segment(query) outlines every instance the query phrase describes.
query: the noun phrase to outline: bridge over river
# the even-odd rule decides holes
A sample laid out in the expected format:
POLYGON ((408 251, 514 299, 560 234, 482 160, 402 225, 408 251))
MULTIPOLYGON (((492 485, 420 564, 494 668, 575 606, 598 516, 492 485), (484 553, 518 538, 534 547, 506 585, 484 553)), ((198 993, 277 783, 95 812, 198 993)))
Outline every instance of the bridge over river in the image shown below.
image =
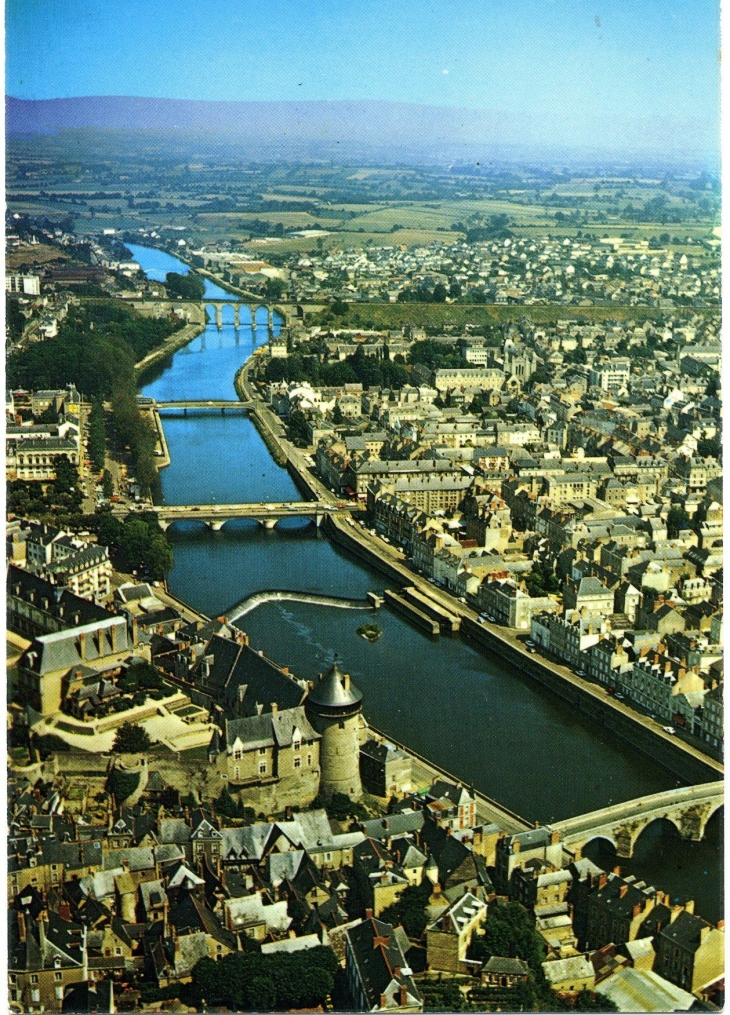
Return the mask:
POLYGON ((646 827, 654 821, 663 819, 671 822, 683 838, 698 841, 703 837, 708 821, 724 803, 724 784, 720 781, 673 789, 612 806, 569 819, 551 823, 550 828, 560 832, 565 848, 579 855, 586 844, 593 839, 602 838, 612 843, 619 857, 631 857, 637 840, 646 827))
POLYGON ((189 410, 220 410, 223 415, 226 410, 250 410, 256 404, 252 401, 247 401, 220 399, 208 399, 206 400, 184 400, 164 401, 150 400, 149 406, 157 411, 168 410, 182 410, 186 416, 189 410))
POLYGON ((180 505, 157 505, 147 509, 156 514, 161 528, 165 530, 172 524, 179 521, 199 521, 214 531, 218 531, 228 522, 235 519, 254 519, 268 529, 273 529, 279 521, 285 518, 304 518, 314 522, 319 527, 323 518, 330 514, 350 514, 354 505, 345 504, 338 506, 317 501, 300 501, 296 502, 266 503, 180 505))

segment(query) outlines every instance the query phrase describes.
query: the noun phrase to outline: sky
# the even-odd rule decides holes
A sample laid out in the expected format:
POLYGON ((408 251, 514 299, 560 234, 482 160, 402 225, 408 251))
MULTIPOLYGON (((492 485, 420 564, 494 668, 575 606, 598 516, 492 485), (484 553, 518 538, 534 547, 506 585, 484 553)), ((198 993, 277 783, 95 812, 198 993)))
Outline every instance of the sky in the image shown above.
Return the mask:
POLYGON ((659 121, 680 132, 715 132, 719 116, 719 17, 717 0, 254 0, 6 0, 6 93, 23 99, 107 95, 226 100, 383 99, 496 111, 508 118, 531 118, 543 132, 600 134, 620 120, 631 120, 641 132, 659 121))

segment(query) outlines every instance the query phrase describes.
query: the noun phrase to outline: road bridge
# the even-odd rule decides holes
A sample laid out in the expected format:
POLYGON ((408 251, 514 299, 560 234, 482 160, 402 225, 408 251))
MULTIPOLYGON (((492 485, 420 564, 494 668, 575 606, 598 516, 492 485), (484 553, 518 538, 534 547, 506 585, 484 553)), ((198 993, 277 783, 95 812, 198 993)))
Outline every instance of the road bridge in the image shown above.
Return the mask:
POLYGON ((654 821, 663 819, 671 822, 684 839, 699 841, 703 837, 707 823, 724 803, 723 782, 711 782, 698 785, 677 788, 611 806, 576 817, 550 824, 551 829, 559 831, 566 849, 579 855, 587 843, 594 839, 603 838, 614 844, 618 856, 630 858, 640 834, 654 821))
POLYGON ((267 529, 273 529, 279 521, 285 518, 304 518, 314 522, 318 528, 326 514, 348 514, 352 509, 352 505, 335 506, 316 501, 305 501, 301 502, 189 505, 157 505, 147 509, 156 514, 161 528, 165 530, 172 524, 179 521, 199 521, 214 531, 220 531, 227 522, 236 519, 254 519, 267 529))
POLYGON ((151 401, 150 406, 158 411, 165 410, 184 410, 186 414, 188 410, 221 410, 222 414, 227 410, 249 410, 254 407, 255 402, 249 401, 218 399, 209 399, 207 400, 183 400, 151 401))

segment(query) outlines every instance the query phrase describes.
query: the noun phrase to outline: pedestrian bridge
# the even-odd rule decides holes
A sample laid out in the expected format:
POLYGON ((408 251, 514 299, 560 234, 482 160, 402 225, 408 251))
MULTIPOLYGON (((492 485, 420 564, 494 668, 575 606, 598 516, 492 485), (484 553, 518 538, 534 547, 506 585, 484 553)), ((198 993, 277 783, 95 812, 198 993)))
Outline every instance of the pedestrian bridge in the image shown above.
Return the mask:
POLYGON ((559 822, 551 822, 550 828, 560 833, 565 848, 579 856, 585 845, 593 839, 604 838, 613 844, 619 857, 631 858, 637 840, 643 831, 654 821, 663 819, 672 823, 683 839, 698 841, 702 839, 708 822, 724 803, 724 783, 720 781, 686 787, 681 787, 633 800, 559 822))
POLYGON ((273 529, 279 521, 285 518, 304 518, 313 522, 319 527, 323 518, 328 514, 348 514, 352 509, 350 505, 339 507, 315 501, 298 502, 230 504, 222 505, 211 504, 205 505, 159 505, 148 509, 156 514, 161 528, 166 531, 170 525, 180 521, 194 521, 201 522, 213 531, 220 531, 226 523, 235 519, 254 519, 267 529, 273 529))

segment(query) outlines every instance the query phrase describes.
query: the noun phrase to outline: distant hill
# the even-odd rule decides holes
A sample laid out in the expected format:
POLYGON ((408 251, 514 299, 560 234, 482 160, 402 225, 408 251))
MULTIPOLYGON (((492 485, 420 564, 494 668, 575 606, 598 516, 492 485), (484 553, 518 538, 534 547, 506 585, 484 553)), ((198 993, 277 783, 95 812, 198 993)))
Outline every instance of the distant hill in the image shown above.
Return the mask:
POLYGON ((241 137, 280 139, 295 137, 305 140, 337 140, 339 136, 367 139, 377 143, 423 139, 434 141, 440 138, 476 142, 492 139, 505 130, 496 115, 484 112, 381 101, 246 102, 181 100, 131 97, 87 97, 45 100, 25 100, 9 97, 6 101, 6 129, 9 134, 46 132, 71 128, 85 128, 163 130, 224 129, 241 137))
POLYGON ((167 142, 206 138, 208 143, 256 147, 256 157, 308 156, 329 158, 374 157, 390 162, 408 159, 526 160, 533 163, 546 159, 588 160, 615 159, 702 162, 715 148, 716 124, 658 119, 649 122, 617 116, 614 122, 561 125, 560 118, 548 125, 531 116, 514 117, 494 110, 473 110, 384 101, 294 101, 260 102, 208 101, 131 97, 101 96, 43 100, 6 99, 6 131, 8 136, 53 134, 68 130, 131 132, 159 132, 167 142))

